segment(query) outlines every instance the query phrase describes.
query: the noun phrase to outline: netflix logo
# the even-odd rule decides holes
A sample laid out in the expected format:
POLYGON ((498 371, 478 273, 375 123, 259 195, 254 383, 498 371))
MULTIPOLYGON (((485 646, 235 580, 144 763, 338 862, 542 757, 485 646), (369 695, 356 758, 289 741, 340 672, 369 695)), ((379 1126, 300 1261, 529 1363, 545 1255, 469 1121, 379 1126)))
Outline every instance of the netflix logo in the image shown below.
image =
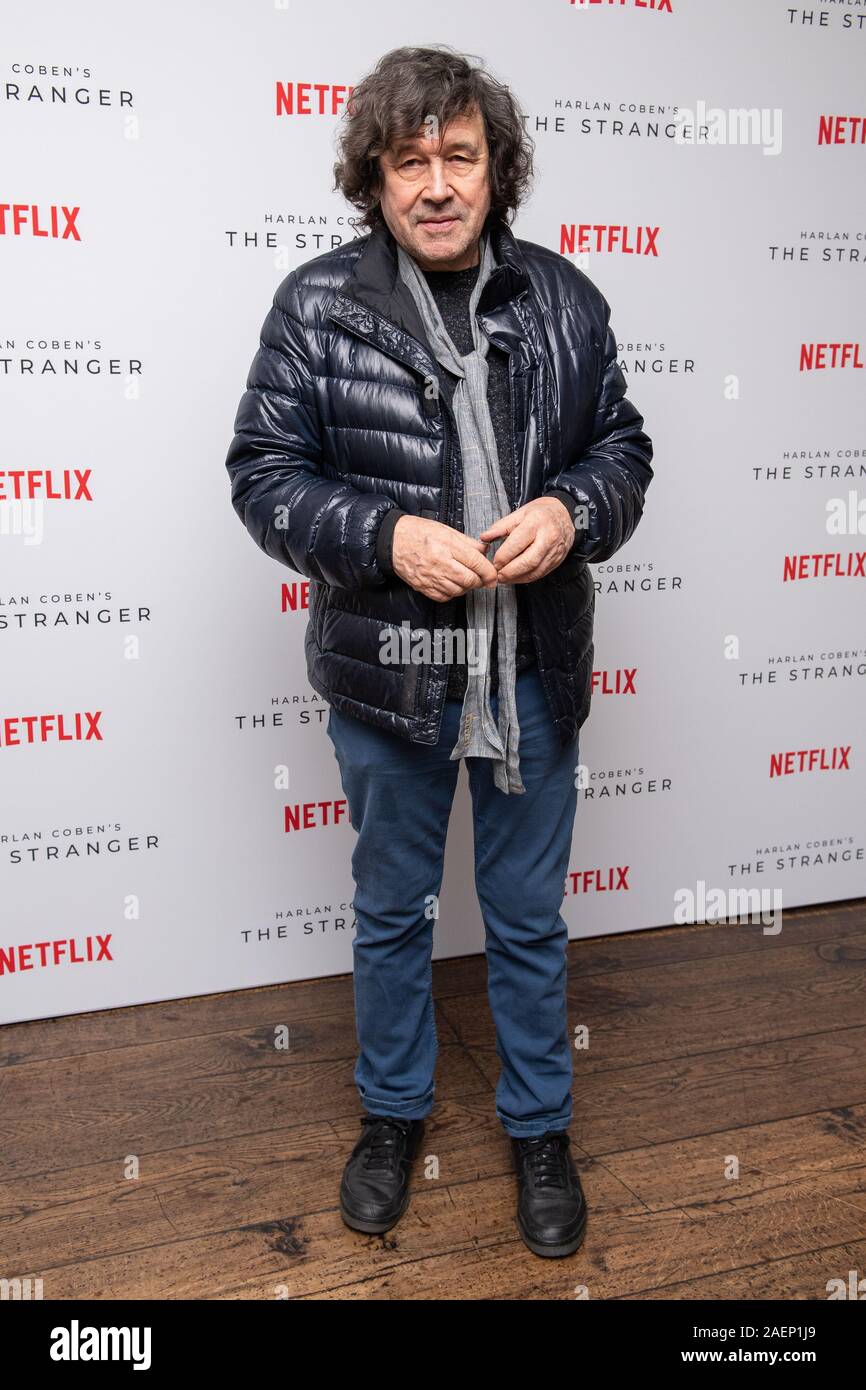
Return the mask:
POLYGON ((862 116, 821 115, 819 119, 818 132, 818 145, 866 144, 866 117, 862 116))
POLYGON ((617 253, 625 255, 651 255, 658 258, 657 238, 661 228, 645 226, 630 227, 618 224, 560 224, 560 254, 591 253, 617 253))
POLYGON ((597 868, 580 870, 566 873, 565 895, 584 895, 595 893, 629 891, 628 875, 630 866, 612 866, 606 869, 597 868))
POLYGON ((81 944, 82 953, 78 950, 79 944, 75 938, 61 939, 0 947, 0 976, 33 969, 68 964, 96 963, 105 960, 113 961, 109 948, 111 933, 105 936, 86 936, 81 944), (31 958, 35 952, 37 959, 31 958))
POLYGON ((783 583, 803 579, 822 578, 866 578, 866 552, 830 552, 824 553, 785 556, 783 566, 783 583))
POLYGON ((304 580, 300 582, 281 583, 281 612, 296 612, 308 609, 309 603, 309 580, 304 580))
POLYGON ((64 470, 57 472, 50 470, 0 470, 0 500, 30 500, 39 499, 50 500, 93 501, 88 485, 93 470, 64 470))
POLYGON ((799 371, 842 369, 848 366, 857 369, 862 369, 864 364, 860 357, 860 343, 801 343, 799 371))
POLYGON ((299 803, 284 806, 284 832, 289 834, 293 831, 332 828, 344 822, 350 824, 347 801, 344 797, 336 800, 307 803, 299 803))
POLYGON ((76 712, 70 715, 54 714, 9 716, 0 719, 0 746, 6 747, 37 743, 103 740, 98 725, 103 711, 94 712, 76 712))
POLYGON ((817 748, 770 754, 770 778, 814 771, 827 771, 850 770, 849 760, 851 745, 828 748, 817 748))
POLYGON ((354 89, 350 86, 303 82, 276 83, 276 116, 310 115, 337 116, 354 89))
POLYGON ((592 674, 592 691, 605 695, 636 695, 635 679, 637 668, 622 668, 611 671, 607 670, 594 670, 592 674))
POLYGON ((591 6, 605 5, 610 6, 640 8, 673 14, 671 0, 570 0, 570 4, 578 8, 587 8, 591 6))
POLYGON ((76 219, 80 211, 80 207, 69 208, 55 205, 40 209, 40 205, 14 204, 0 204, 0 235, 46 237, 82 241, 76 225, 76 219))

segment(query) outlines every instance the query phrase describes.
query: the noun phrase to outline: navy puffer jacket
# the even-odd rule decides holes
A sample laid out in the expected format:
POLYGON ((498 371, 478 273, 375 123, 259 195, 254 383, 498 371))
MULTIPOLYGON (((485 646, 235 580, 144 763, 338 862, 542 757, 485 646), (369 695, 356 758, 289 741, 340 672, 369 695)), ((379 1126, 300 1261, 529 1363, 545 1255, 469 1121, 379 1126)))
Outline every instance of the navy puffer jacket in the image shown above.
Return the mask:
MULTIPOLYGON (((305 648, 309 683, 335 708, 418 743, 436 743, 446 694, 447 665, 383 662, 383 629, 440 630, 452 624, 456 600, 440 604, 408 586, 386 565, 387 539, 401 510, 463 528, 462 474, 455 421, 443 394, 425 389, 438 370, 412 297, 398 273, 395 241, 384 225, 291 271, 276 290, 238 409, 227 460, 233 507, 264 552, 311 580, 305 648)), ((641 517, 654 452, 617 361, 608 302, 588 277, 565 258, 538 244, 515 238, 506 222, 492 217, 487 224, 497 265, 477 305, 479 322, 493 345, 509 353, 514 458, 521 461, 509 492, 520 504, 553 491, 571 496, 583 521, 570 552, 558 568, 526 587, 539 672, 563 744, 580 728, 590 711, 595 590, 586 563, 607 560, 630 538, 641 517)))

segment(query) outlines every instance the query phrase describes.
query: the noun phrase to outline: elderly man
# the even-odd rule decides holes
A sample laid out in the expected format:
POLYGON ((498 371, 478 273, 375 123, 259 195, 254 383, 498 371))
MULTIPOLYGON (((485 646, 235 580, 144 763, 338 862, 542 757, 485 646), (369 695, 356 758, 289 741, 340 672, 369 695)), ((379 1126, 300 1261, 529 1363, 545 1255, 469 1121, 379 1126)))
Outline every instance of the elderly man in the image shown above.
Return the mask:
POLYGON ((517 1179, 517 1225, 527 1247, 539 1256, 568 1256, 584 1238, 587 1205, 570 1151, 572 1056, 566 1002, 567 928, 560 914, 575 813, 579 732, 590 707, 594 590, 587 564, 608 559, 630 538, 642 514, 653 449, 618 366, 608 303, 589 278, 558 253, 514 236, 509 224, 527 194, 533 155, 521 111, 508 88, 446 46, 392 50, 354 89, 341 133, 335 185, 361 214, 366 234, 293 270, 277 289, 239 407, 227 462, 234 507, 259 547, 311 580, 306 650, 309 681, 330 705, 328 724, 354 829, 354 981, 362 1132, 345 1166, 339 1199, 344 1222, 362 1232, 384 1232, 397 1222, 408 1204, 411 1166, 433 1103, 437 1038, 432 995, 432 945, 448 821, 461 760, 466 761, 473 808, 476 887, 485 927, 489 998, 501 1064, 495 1111, 511 1143, 517 1179))

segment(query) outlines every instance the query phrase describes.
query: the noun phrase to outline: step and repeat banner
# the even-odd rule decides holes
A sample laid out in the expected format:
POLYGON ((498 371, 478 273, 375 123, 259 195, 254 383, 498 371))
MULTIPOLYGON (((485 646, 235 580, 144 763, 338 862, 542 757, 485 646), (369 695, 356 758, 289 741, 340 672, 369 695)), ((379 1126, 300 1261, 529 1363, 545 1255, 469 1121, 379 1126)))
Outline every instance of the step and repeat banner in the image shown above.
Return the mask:
MULTIPOLYGON (((118 10, 112 3, 11 3, 5 9, 3 54, 2 335, 3 454, 0 479, 0 1018, 8 1022, 346 972, 352 968, 352 831, 326 726, 327 707, 306 681, 307 581, 261 553, 232 510, 225 461, 238 404, 275 289, 290 269, 358 235, 351 210, 333 190, 336 133, 353 86, 391 47, 444 42, 479 58, 519 96, 536 146, 535 187, 513 230, 576 261, 609 299, 622 368, 654 446, 654 477, 636 535, 611 561, 591 567, 597 592, 593 707, 579 739, 579 802, 562 912, 574 938, 766 911, 766 931, 783 930, 779 909, 866 893, 866 410, 866 4, 777 0, 443 1, 439 3, 191 0, 118 10)), ((483 929, 474 892, 471 815, 464 767, 452 817, 435 940, 439 958, 483 950, 483 929)))

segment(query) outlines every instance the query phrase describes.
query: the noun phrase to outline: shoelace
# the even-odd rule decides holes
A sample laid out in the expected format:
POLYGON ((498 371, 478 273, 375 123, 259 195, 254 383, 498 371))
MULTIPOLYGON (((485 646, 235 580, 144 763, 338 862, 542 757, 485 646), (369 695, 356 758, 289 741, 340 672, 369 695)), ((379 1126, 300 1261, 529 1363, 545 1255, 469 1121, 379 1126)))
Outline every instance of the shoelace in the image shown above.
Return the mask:
POLYGON ((554 1187, 564 1189, 568 1183, 568 1174, 565 1155, 568 1145, 568 1136, 558 1132, 549 1132, 541 1136, 534 1137, 523 1142, 522 1151, 527 1171, 531 1173, 534 1182, 540 1187, 554 1187))
POLYGON ((380 1116, 364 1116, 361 1123, 363 1127, 372 1127, 373 1131, 364 1158, 364 1166, 366 1170, 391 1169, 396 1160, 397 1136, 394 1131, 405 1137, 409 1130, 409 1122, 380 1116))

